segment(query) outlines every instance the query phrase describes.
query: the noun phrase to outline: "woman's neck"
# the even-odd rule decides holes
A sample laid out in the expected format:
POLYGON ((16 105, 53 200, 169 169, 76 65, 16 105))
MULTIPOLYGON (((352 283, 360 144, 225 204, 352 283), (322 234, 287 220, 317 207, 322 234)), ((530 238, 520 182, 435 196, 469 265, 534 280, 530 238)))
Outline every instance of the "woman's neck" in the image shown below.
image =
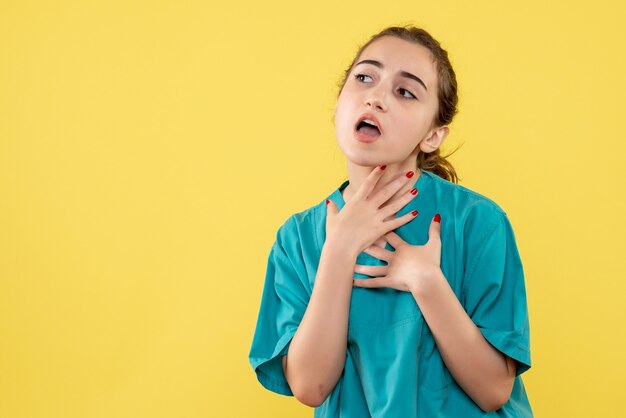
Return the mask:
MULTIPOLYGON (((389 182, 396 178, 401 174, 404 175, 409 171, 414 171, 414 175, 409 179, 408 183, 399 189, 389 200, 401 195, 412 189, 422 173, 420 169, 416 168, 414 160, 401 164, 392 164, 387 166, 382 176, 376 184, 369 196, 373 196, 386 186, 389 182)), ((354 164, 348 163, 348 175, 349 183, 342 192, 343 199, 347 203, 361 186, 363 182, 375 167, 359 166, 354 164)))

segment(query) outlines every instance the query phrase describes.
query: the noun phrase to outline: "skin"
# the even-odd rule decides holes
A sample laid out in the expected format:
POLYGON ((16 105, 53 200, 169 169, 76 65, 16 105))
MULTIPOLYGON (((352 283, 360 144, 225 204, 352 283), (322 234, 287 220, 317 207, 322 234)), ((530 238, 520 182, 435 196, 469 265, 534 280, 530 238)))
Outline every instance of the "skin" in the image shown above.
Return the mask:
POLYGON ((390 36, 385 36, 371 43, 357 60, 371 59, 383 63, 382 69, 370 64, 354 65, 339 96, 335 110, 335 126, 338 145, 346 156, 349 184, 343 191, 345 205, 340 213, 333 201, 328 204, 326 229, 327 238, 323 247, 314 288, 306 311, 283 362, 285 375, 296 398, 310 406, 318 406, 324 401, 339 379, 345 363, 348 317, 352 286, 371 287, 387 287, 412 293, 432 332, 443 360, 458 384, 484 411, 495 411, 508 401, 515 377, 516 363, 489 344, 464 310, 440 269, 441 250, 440 223, 431 220, 428 243, 420 247, 404 242, 393 230, 415 218, 409 213, 397 219, 394 215, 415 196, 409 193, 421 173, 414 165, 418 151, 431 152, 440 147, 449 132, 449 126, 435 126, 433 122, 437 109, 437 79, 436 64, 427 48, 390 36), (357 119, 365 112, 374 114, 382 127, 382 134, 374 143, 364 143, 356 140, 353 132, 357 119), (362 251, 387 262, 388 266, 362 266, 356 264, 356 258, 362 251), (427 85, 425 90, 416 82, 400 76, 398 71, 407 71, 419 77, 427 85), (374 277, 370 279, 352 279, 355 272, 374 277), (415 175, 409 178, 404 174, 415 170, 415 175), (387 241, 395 251, 384 249, 387 241))

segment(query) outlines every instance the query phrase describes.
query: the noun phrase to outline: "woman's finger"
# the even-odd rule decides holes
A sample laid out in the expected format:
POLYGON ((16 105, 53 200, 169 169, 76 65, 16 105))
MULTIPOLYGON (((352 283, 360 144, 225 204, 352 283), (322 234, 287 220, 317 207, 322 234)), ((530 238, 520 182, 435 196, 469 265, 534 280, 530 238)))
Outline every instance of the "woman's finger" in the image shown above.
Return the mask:
POLYGON ((372 288, 387 287, 386 284, 386 277, 375 277, 377 278, 365 279, 353 279, 353 282, 354 286, 366 288, 372 288))
POLYGON ((384 261, 389 262, 393 255, 393 252, 390 251, 380 247, 376 246, 372 246, 368 247, 363 251, 367 254, 384 261))
POLYGON ((380 208, 383 213, 385 217, 385 221, 392 218, 403 208, 416 197, 419 192, 415 187, 399 196, 384 206, 380 208))
POLYGON ((362 265, 356 264, 354 271, 356 273, 362 274, 374 277, 379 276, 385 276, 387 273, 388 266, 376 266, 362 265))
POLYGON ((402 246, 407 244, 399 235, 392 231, 389 232, 383 236, 395 250, 402 246))
POLYGON ((376 166, 368 175, 363 182, 358 190, 354 193, 353 198, 365 200, 370 194, 379 180, 382 176, 387 165, 383 165, 381 166, 376 166))
POLYGON ((413 171, 409 171, 404 174, 400 174, 387 184, 372 197, 372 200, 376 205, 379 208, 384 204, 391 198, 403 187, 409 182, 411 177, 413 177, 414 173, 413 171))
POLYGON ((385 222, 387 226, 388 231, 392 231, 409 222, 416 218, 418 215, 418 211, 416 210, 411 211, 413 212, 409 212, 400 217, 395 218, 389 221, 385 222))
POLYGON ((441 223, 441 217, 439 213, 437 213, 433 218, 431 221, 431 224, 429 228, 429 242, 435 242, 439 243, 441 238, 440 239, 441 223))
POLYGON ((338 208, 336 204, 333 200, 328 199, 326 200, 327 212, 327 222, 328 222, 335 217, 338 213, 338 208))
POLYGON ((384 236, 382 236, 376 240, 373 245, 375 245, 381 248, 385 248, 387 242, 384 238, 384 236))
POLYGON ((399 283, 395 283, 391 277, 375 277, 377 278, 365 279, 353 279, 353 287, 374 288, 388 288, 395 289, 401 291, 411 291, 407 285, 399 283))

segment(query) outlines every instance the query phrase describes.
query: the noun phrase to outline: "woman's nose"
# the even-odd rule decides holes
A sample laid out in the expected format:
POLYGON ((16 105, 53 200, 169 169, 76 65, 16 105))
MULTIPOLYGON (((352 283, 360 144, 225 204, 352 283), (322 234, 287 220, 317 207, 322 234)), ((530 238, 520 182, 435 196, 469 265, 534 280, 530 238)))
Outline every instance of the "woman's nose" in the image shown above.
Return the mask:
POLYGON ((379 92, 373 91, 368 97, 365 104, 371 107, 377 107, 382 110, 386 110, 386 105, 381 93, 379 92))

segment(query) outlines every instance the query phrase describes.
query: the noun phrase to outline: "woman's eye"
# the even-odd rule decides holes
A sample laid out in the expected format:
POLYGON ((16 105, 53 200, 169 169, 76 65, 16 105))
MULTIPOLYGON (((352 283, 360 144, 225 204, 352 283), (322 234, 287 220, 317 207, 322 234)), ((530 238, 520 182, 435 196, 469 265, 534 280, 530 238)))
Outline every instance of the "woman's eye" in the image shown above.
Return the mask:
POLYGON ((403 91, 409 94, 409 96, 402 94, 402 97, 408 99, 416 99, 416 97, 409 91, 405 89, 401 88, 398 90, 403 91))
MULTIPOLYGON (((401 96, 405 99, 410 99, 408 100, 417 99, 410 91, 402 88, 399 89, 400 93, 401 91, 401 96), (402 93, 403 92, 409 93, 408 94, 408 96, 402 93)), ((367 75, 363 74, 357 74, 353 76, 361 83, 366 83, 363 78, 366 77, 371 79, 371 77, 367 75)))

